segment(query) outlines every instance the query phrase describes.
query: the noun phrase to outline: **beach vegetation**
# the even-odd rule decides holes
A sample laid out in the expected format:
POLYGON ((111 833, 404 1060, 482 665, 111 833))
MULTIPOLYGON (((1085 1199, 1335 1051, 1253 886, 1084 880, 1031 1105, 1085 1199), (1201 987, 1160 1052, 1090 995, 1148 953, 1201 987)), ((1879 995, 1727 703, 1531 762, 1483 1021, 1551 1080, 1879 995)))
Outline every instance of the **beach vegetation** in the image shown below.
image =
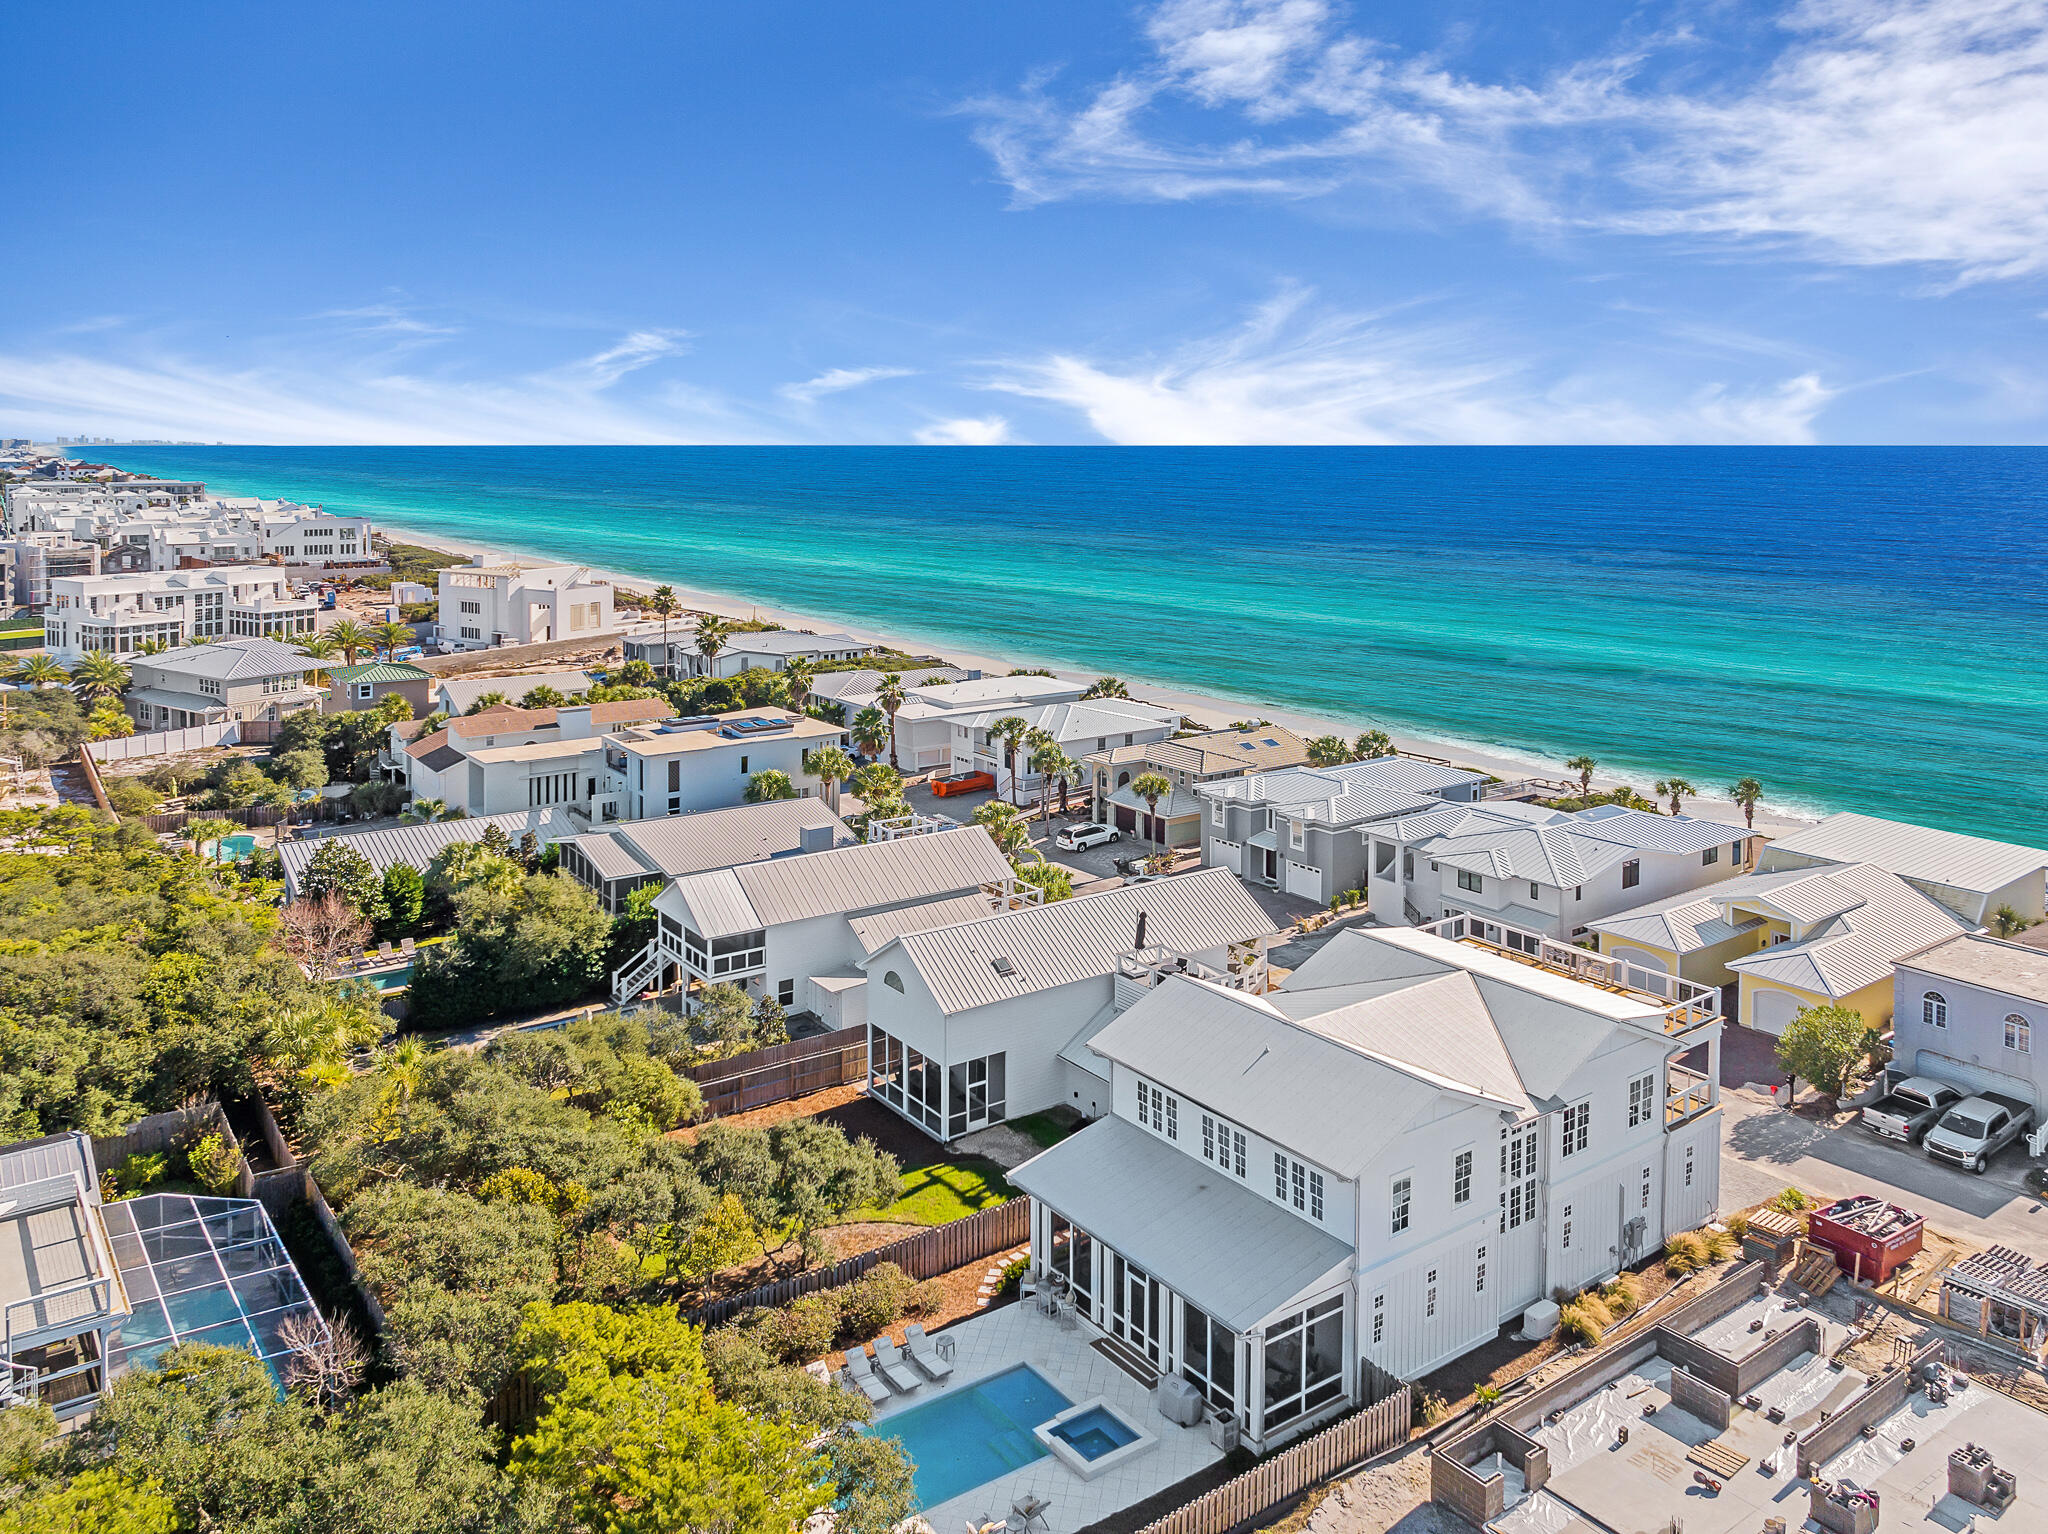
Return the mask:
POLYGON ((326 631, 326 636, 333 648, 343 656, 345 665, 354 666, 359 655, 374 651, 377 646, 376 636, 369 628, 351 617, 336 623, 326 631))
POLYGON ((384 559, 391 567, 389 573, 379 572, 355 577, 363 587, 388 591, 394 582, 407 581, 434 587, 440 570, 472 563, 466 556, 430 547, 399 542, 388 542, 380 549, 384 559))
POLYGON ((1866 1025, 1861 1013, 1844 1006, 1834 1004, 1802 1008, 1786 1026, 1776 1045, 1777 1058, 1790 1077, 1809 1080, 1821 1093, 1838 1098, 1847 1091, 1853 1070, 1866 1053, 1866 1025))
POLYGON ((781 673, 783 700, 790 710, 801 713, 805 708, 815 675, 811 661, 801 655, 789 659, 781 673))
POLYGON ((2009 904, 2003 904, 1993 912, 1991 925, 1996 935, 2001 938, 2011 938, 2033 924, 2009 904))
POLYGON ((724 649, 731 631, 726 622, 717 615, 707 613, 700 616, 694 630, 693 640, 695 648, 703 663, 705 674, 711 675, 717 655, 724 649))
POLYGON ((631 660, 603 674, 606 685, 646 688, 654 687, 658 681, 654 668, 645 660, 631 660))
POLYGON ((1119 678, 1113 675, 1104 675, 1096 679, 1083 693, 1083 699, 1129 699, 1129 694, 1126 684, 1119 678))
POLYGON ((500 853, 482 853, 460 875, 443 883, 455 930, 454 940, 421 953, 410 986, 412 1018, 417 1027, 458 1026, 511 1012, 540 1009, 580 999, 597 989, 605 977, 614 925, 588 887, 557 873, 529 873, 515 860, 500 853))
POLYGON ((413 644, 417 638, 411 624, 394 620, 378 624, 370 631, 386 662, 395 659, 397 651, 413 644))
MULTIPOLYGON (((646 609, 660 618, 662 625, 662 639, 663 675, 673 675, 673 663, 669 637, 669 626, 672 619, 681 613, 682 606, 672 586, 663 584, 656 587, 646 602, 646 609)), ((652 668, 648 668, 650 672, 649 680, 652 680, 652 668)))
POLYGON ((466 716, 480 714, 492 708, 511 705, 511 700, 506 693, 498 689, 489 689, 477 696, 465 711, 466 716))
POLYGON ((1755 812, 1764 792, 1763 784, 1754 777, 1744 777, 1729 787, 1727 791, 1731 800, 1743 811, 1747 828, 1754 829, 1755 812))
POLYGON ((1592 778, 1598 766, 1597 760, 1589 755, 1581 754, 1568 759, 1564 764, 1567 770, 1577 775, 1580 783, 1581 797, 1589 801, 1592 793, 1592 778))
POLYGON ((127 690, 131 679, 130 670, 113 656, 102 652, 92 652, 85 655, 70 668, 69 679, 74 692, 88 708, 105 700, 116 700, 127 690))
POLYGON ((797 791, 788 774, 776 769, 768 769, 751 774, 744 796, 747 803, 762 803, 798 798, 797 791))
POLYGON ((836 813, 838 806, 838 786, 853 777, 856 767, 851 757, 837 746, 823 746, 808 751, 803 758, 804 772, 820 780, 822 791, 828 805, 836 813))
POLYGON ((891 767, 900 770, 896 724, 897 714, 907 701, 900 674, 892 671, 884 674, 875 697, 876 704, 886 717, 888 724, 888 741, 891 767))
POLYGON ((1396 749, 1390 736, 1384 730, 1374 729, 1363 732, 1356 737, 1352 747, 1355 760, 1372 760, 1395 755, 1396 749))
POLYGON ((1049 903, 1069 898, 1074 894, 1071 871, 1061 865, 1046 860, 1041 857, 1035 859, 1019 857, 1012 859, 1012 867, 1019 882, 1035 887, 1042 891, 1043 903, 1049 903))
POLYGON ((1654 786, 1657 794, 1668 798, 1670 805, 1670 813, 1675 816, 1681 814, 1684 798, 1695 795, 1697 791, 1689 781, 1679 776, 1657 780, 1654 786))
POLYGON ((1027 722, 1021 716, 1009 715, 997 719, 988 730, 991 739, 1001 740, 1006 772, 1009 778, 1011 802, 1016 803, 1017 786, 1016 763, 1018 750, 1030 728, 1027 722))
POLYGON ((1308 754, 1309 765, 1316 767, 1325 767, 1341 765, 1352 760, 1351 748, 1343 738, 1335 735, 1323 735, 1311 739, 1306 743, 1308 754))
POLYGON ((854 744, 863 755, 872 759, 878 757, 883 747, 891 742, 892 734, 888 720, 879 708, 869 706, 858 711, 851 722, 849 731, 854 744))
POLYGON ((1161 773, 1147 772, 1133 779, 1130 785, 1132 792, 1145 800, 1155 842, 1160 841, 1157 808, 1159 801, 1170 796, 1173 791, 1173 783, 1161 773))
POLYGON ((559 708, 568 702, 567 696, 553 686, 543 683, 529 689, 519 700, 519 706, 524 709, 544 709, 559 708))

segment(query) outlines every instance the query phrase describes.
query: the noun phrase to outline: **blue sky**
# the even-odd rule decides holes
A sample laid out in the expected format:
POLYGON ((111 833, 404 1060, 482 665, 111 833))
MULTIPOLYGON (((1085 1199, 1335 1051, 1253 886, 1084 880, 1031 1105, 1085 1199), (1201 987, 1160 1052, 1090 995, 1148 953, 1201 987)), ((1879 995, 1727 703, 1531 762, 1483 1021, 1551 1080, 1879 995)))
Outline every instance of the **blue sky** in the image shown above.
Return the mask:
POLYGON ((0 253, 0 432, 272 442, 2043 442, 2048 426, 2048 0, 1808 0, 1800 5, 1172 0, 1150 5, 894 0, 878 5, 407 4, 336 7, 121 4, 17 8, 5 113, 16 209, 0 253))

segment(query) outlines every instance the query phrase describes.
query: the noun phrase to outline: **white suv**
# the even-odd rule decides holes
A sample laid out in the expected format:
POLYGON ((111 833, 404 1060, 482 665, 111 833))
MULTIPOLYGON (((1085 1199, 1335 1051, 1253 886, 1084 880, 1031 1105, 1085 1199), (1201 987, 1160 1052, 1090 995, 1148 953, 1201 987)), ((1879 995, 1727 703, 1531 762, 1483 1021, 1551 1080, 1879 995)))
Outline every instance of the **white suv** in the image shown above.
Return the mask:
POLYGON ((1082 850, 1120 841, 1120 833, 1113 827, 1099 823, 1086 823, 1062 829, 1055 837, 1056 847, 1067 850, 1082 850))

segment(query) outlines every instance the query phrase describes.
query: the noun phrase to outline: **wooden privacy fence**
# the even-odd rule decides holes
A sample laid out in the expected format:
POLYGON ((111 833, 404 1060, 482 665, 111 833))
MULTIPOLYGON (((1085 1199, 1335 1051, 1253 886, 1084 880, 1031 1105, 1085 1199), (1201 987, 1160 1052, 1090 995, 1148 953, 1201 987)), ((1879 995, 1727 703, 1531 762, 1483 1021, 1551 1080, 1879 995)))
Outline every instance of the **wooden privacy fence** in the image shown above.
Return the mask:
POLYGON ((1140 1534, 1221 1534, 1343 1470, 1406 1443, 1411 1428, 1411 1388, 1404 1384, 1384 1399, 1342 1419, 1145 1527, 1140 1534))
POLYGON ((857 1025, 825 1034, 777 1045, 689 1068, 687 1074, 703 1093, 705 1117, 739 1113, 789 1100, 794 1097, 863 1080, 867 1069, 865 1025, 857 1025))
POLYGON ((778 1307, 802 1296, 845 1286, 883 1262, 894 1263, 915 1280, 927 1279, 1024 1244, 1030 1236, 1030 1200, 1019 1197, 963 1218, 846 1259, 829 1267, 809 1271, 686 1312, 686 1319, 705 1326, 718 1324, 748 1309, 778 1307))
POLYGON ((272 826, 286 822, 301 823, 330 820, 338 816, 337 804, 345 807, 347 801, 314 799, 288 806, 264 805, 236 808, 194 809, 164 812, 133 817, 154 833, 176 832, 192 821, 203 819, 222 819, 249 828, 272 826))

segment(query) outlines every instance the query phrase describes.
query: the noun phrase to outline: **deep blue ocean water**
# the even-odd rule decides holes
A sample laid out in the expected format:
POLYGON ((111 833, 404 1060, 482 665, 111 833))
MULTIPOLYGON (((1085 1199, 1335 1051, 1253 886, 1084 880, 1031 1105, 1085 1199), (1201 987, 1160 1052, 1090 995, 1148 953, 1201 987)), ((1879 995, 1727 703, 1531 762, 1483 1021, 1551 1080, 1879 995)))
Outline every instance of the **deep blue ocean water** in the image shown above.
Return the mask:
POLYGON ((1808 812, 1849 808, 2039 844, 2048 841, 2048 553, 2048 449, 233 448, 113 449, 122 467, 206 480, 216 491, 313 501, 415 530, 560 556, 931 641, 1187 688, 1558 761, 1583 751, 1640 788, 1674 772, 1716 792, 1746 773, 1764 781, 1768 803, 1808 812))

